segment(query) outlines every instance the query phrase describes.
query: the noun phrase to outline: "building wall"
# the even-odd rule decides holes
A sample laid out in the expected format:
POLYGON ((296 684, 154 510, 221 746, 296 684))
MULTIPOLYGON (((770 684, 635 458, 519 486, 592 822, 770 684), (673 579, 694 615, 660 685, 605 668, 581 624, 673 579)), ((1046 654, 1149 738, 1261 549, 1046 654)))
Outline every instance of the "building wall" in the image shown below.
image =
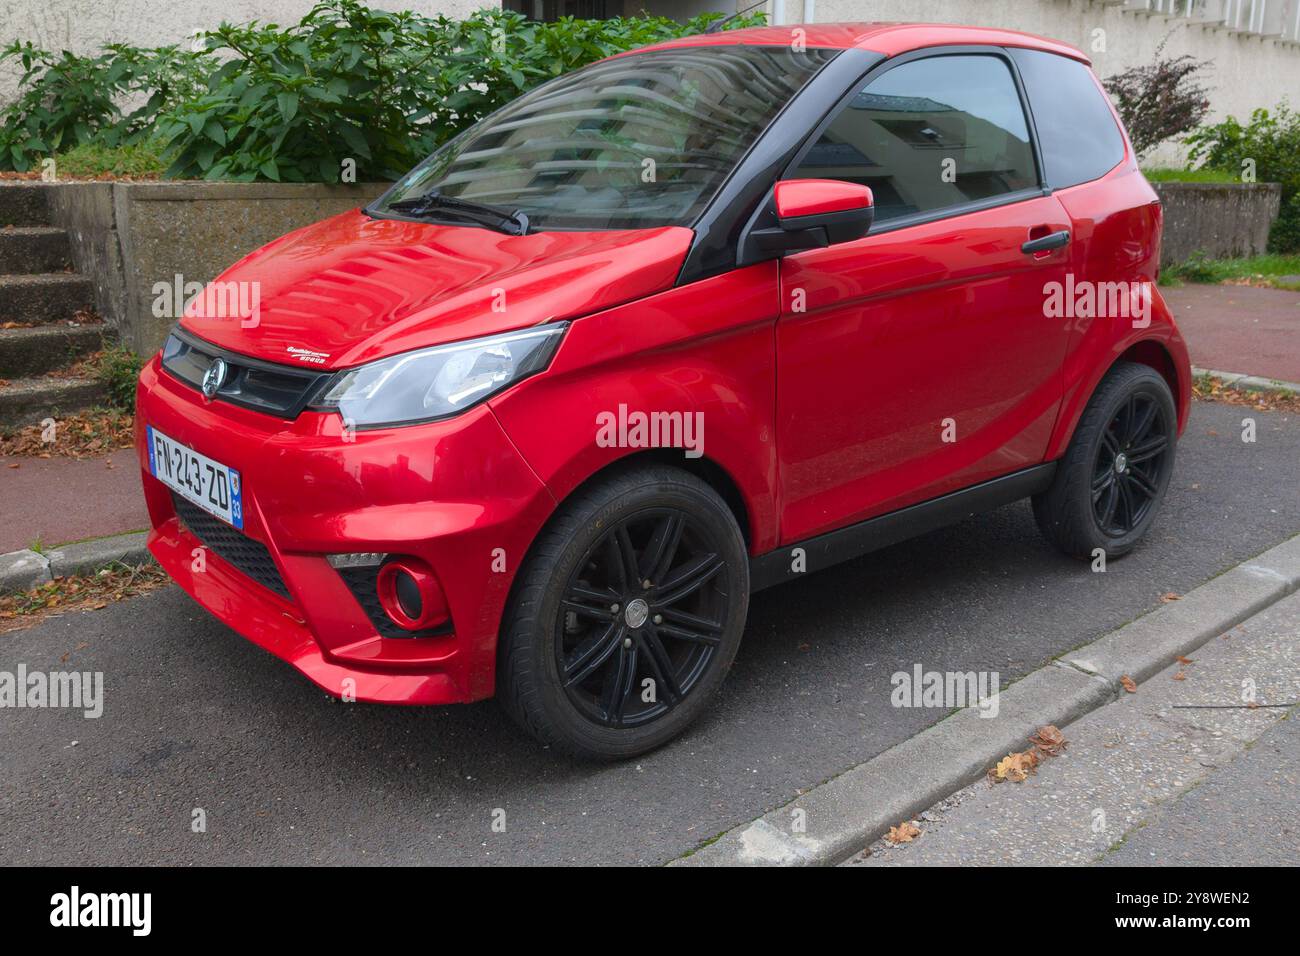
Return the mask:
MULTIPOLYGON (((1186 12, 1188 0, 768 0, 769 15, 775 22, 879 20, 944 22, 1008 27, 1065 40, 1087 51, 1102 78, 1151 60, 1157 47, 1167 37, 1165 55, 1189 54, 1214 64, 1206 80, 1211 96, 1211 121, 1231 114, 1244 119, 1257 106, 1273 107, 1290 95, 1294 106, 1300 103, 1300 0, 1191 0, 1193 18, 1148 13, 1148 8, 1186 12), (1225 18, 1244 29, 1222 27, 1225 18)), ((44 47, 88 52, 111 40, 149 46, 182 41, 196 29, 214 26, 222 20, 293 23, 315 5, 311 0, 0 0, 0 45, 27 38, 44 47)), ((708 10, 734 12, 738 0, 625 0, 626 13, 644 11, 683 19, 708 10)), ((460 17, 480 7, 500 5, 498 0, 370 0, 376 6, 460 17)), ((0 67, 0 99, 13 93, 16 66, 0 67)), ((1150 160, 1160 163, 1180 161, 1181 149, 1165 145, 1150 160)), ((753 0, 739 0, 739 7, 747 7, 753 0)))

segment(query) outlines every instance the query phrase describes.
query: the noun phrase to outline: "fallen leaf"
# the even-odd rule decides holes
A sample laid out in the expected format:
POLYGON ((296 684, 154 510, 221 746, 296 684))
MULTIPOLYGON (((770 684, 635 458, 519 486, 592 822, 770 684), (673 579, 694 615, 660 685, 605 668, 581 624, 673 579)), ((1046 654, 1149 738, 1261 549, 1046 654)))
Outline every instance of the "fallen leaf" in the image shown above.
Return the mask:
POLYGON ((1031 749, 1023 752, 1009 754, 999 762, 995 768, 989 772, 990 779, 994 782, 1002 782, 1008 780, 1019 783, 1024 781, 1028 775, 1035 773, 1039 760, 1037 750, 1031 749))
POLYGON ((922 831, 910 821, 904 821, 898 825, 891 827, 886 837, 887 842, 894 845, 909 843, 921 835, 922 831))
POLYGON ((1176 681, 1186 681, 1186 673, 1181 670, 1171 677, 1176 681))
POLYGON ((1161 603, 1167 603, 1179 600, 1181 596, 1172 592, 1168 592, 1160 596, 1161 603))
POLYGON ((1123 675, 1120 680, 1121 684, 1128 693, 1136 693, 1137 689, 1136 683, 1127 675, 1123 675))
POLYGON ((1178 656, 1176 659, 1178 662, 1185 665, 1193 663, 1195 659, 1191 659, 1184 656, 1178 656))
POLYGON ((1056 756, 1063 752, 1068 743, 1059 729, 1054 725, 1045 725, 1029 738, 1037 750, 1045 756, 1056 756))

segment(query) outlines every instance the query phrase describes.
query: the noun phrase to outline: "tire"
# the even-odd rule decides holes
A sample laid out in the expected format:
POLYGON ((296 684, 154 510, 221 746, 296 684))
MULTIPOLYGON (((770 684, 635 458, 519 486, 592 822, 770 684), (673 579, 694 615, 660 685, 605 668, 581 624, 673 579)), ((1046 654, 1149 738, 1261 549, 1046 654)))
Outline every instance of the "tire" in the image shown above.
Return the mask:
POLYGON ((514 586, 502 626, 497 668, 497 698, 520 727, 546 746, 582 759, 618 760, 644 753, 672 740, 700 715, 726 676, 739 645, 749 604, 748 551, 734 516, 720 496, 703 481, 674 467, 652 465, 625 470, 579 490, 561 506, 535 542, 514 586))
POLYGON ((1034 515, 1042 532, 1060 551, 1080 559, 1090 559, 1100 547, 1108 557, 1118 557, 1131 551, 1153 523, 1172 476, 1177 435, 1177 413, 1173 397, 1164 378, 1149 366, 1126 362, 1117 363, 1100 382, 1085 410, 1048 490, 1032 498, 1034 515), (1138 433, 1148 415, 1152 416, 1146 431, 1138 433), (1113 501, 1114 512, 1108 521, 1107 512, 1113 501))

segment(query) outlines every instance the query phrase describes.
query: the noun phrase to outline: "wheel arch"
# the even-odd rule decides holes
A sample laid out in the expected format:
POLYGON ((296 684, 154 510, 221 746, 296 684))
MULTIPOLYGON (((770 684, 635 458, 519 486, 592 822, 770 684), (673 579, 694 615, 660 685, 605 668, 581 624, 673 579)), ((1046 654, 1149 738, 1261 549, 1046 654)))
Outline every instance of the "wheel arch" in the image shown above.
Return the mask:
POLYGON ((1153 336, 1129 342, 1115 349, 1108 363, 1099 366, 1092 377, 1067 392, 1045 460, 1051 461, 1060 458, 1066 451, 1087 405, 1106 376, 1120 362, 1131 362, 1148 366, 1160 374, 1170 387, 1178 417, 1178 434, 1182 434, 1186 424, 1190 406, 1191 386, 1190 369, 1186 362, 1186 352, 1182 350, 1180 359, 1181 340, 1175 336, 1170 342, 1153 336))
POLYGON ((558 513, 571 498, 598 482, 641 466, 654 464, 677 468, 699 478, 717 492, 734 516, 741 531, 748 552, 751 548, 756 532, 751 511, 737 481, 723 465, 706 455, 695 458, 686 457, 679 449, 663 448, 651 448, 634 451, 605 463, 568 491, 563 498, 558 499, 552 514, 558 513))
POLYGON ((1164 343, 1155 339, 1144 339, 1132 344, 1112 362, 1106 373, 1117 364, 1125 361, 1149 366, 1159 373, 1166 381, 1174 398, 1176 407, 1179 411, 1179 425, 1181 430, 1185 417, 1186 400, 1190 398, 1190 384, 1181 381, 1172 355, 1164 343))

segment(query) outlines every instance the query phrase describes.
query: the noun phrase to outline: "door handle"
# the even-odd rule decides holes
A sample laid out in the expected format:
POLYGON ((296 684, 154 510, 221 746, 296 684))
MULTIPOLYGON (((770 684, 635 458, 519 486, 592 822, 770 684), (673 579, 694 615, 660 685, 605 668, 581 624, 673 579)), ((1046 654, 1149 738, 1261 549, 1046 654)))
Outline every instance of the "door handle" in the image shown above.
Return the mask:
POLYGON ((1071 235, 1069 230, 1062 230, 1034 239, 1025 242, 1021 247, 1022 254, 1035 254, 1049 251, 1064 247, 1070 242, 1071 235))

